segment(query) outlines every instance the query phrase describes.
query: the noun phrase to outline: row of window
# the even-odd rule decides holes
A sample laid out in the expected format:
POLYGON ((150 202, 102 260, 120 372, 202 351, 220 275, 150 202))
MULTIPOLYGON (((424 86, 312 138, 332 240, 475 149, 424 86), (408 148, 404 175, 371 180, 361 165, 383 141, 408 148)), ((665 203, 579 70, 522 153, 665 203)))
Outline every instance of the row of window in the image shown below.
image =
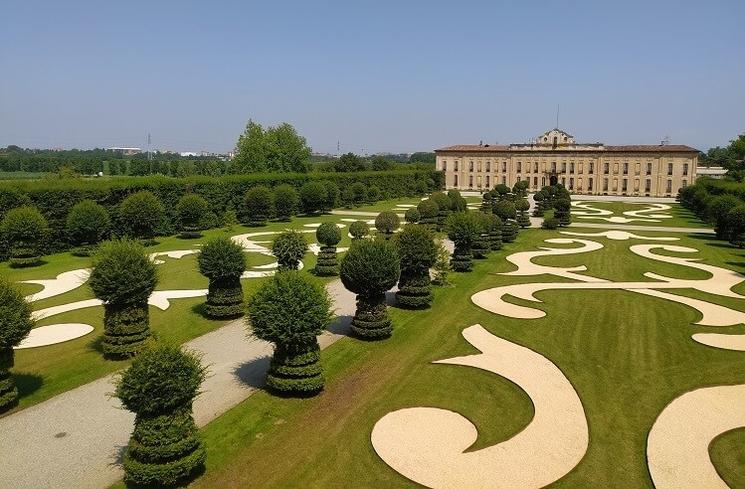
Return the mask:
MULTIPOLYGON (((561 177, 561 183, 571 191, 576 189, 574 188, 575 178, 569 177, 567 186, 567 178, 561 177)), ((628 192, 628 179, 622 179, 621 186, 621 192, 628 192)), ((603 178, 602 191, 609 191, 609 178, 603 178)), ((651 192, 651 179, 645 179, 645 193, 651 192)), ((672 180, 668 179, 666 183, 666 194, 672 193, 672 180)), ((484 188, 491 188, 490 175, 486 175, 484 188)), ((640 183, 639 179, 634 179, 634 191, 638 193, 640 183)), ((593 178, 588 178, 588 186, 587 191, 593 191, 593 178)), ((474 176, 469 174, 469 188, 474 188, 474 176)), ((538 188, 538 177, 533 177, 532 188, 538 188)), ((613 191, 618 191, 618 179, 613 179, 613 191)), ((454 177, 453 185, 458 188, 459 182, 457 173, 454 177)), ((547 185, 546 177, 541 177, 541 186, 547 185)), ((578 179, 578 185, 577 190, 582 190, 582 179, 578 179)), ((507 180, 506 176, 501 176, 501 183, 507 185, 507 180)), ((682 180, 682 187, 687 187, 687 179, 682 180)), ((531 181, 529 176, 525 180, 530 185, 531 181)), ((518 175, 517 179, 519 182, 522 178, 518 175)), ((481 183, 479 179, 479 187, 481 183)))
MULTIPOLYGON (((622 172, 625 176, 629 174, 629 163, 622 163, 622 172)), ((610 174, 610 164, 606 161, 603 165, 603 174, 610 174)), ((652 175, 652 163, 646 163, 646 175, 652 175)), ((673 175, 673 163, 667 163, 667 175, 673 175)), ((682 175, 688 175, 689 167, 689 163, 684 163, 682 175)), ((557 162, 552 162, 550 168, 550 172, 557 173, 557 162)), ((567 173, 567 163, 562 161, 560 173, 567 173)), ((569 162, 569 173, 575 173, 575 162, 569 162)), ((518 161, 516 164, 516 172, 522 172, 522 162, 518 161)), ((491 162, 485 162, 485 172, 491 172, 491 162)), ((590 174, 594 173, 594 163, 590 161, 588 170, 590 174)), ((507 163, 502 161, 501 168, 501 172, 505 173, 507 170, 507 163)), ((536 161, 533 165, 533 173, 539 173, 539 166, 536 161)), ((578 168, 580 170, 576 173, 582 174, 584 168, 583 163, 579 163, 578 168)), ((635 175, 640 175, 640 164, 636 163, 635 175)), ((474 163, 472 160, 469 164, 469 172, 474 172, 474 163)), ((453 171, 459 171, 458 161, 455 161, 453 171)), ((614 174, 618 174, 618 163, 614 163, 614 174)), ((526 163, 526 172, 530 173, 531 170, 530 163, 526 163)), ((443 161, 443 170, 447 172, 447 161, 443 161)), ((482 171, 481 161, 478 164, 478 172, 482 171)))

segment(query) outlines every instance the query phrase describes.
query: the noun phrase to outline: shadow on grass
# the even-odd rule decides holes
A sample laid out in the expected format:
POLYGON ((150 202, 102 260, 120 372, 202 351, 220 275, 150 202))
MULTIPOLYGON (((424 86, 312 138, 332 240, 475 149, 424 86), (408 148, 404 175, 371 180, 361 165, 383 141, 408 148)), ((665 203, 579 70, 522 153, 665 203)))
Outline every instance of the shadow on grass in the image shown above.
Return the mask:
POLYGON ((244 316, 244 314, 240 314, 224 317, 218 318, 210 316, 206 314, 206 309, 205 304, 206 303, 202 302, 194 305, 190 308, 193 313, 200 315, 204 319, 217 323, 220 323, 228 321, 232 321, 240 318, 244 316))
POLYGON ((34 374, 16 373, 12 373, 12 377, 16 385, 19 395, 19 400, 30 395, 40 389, 43 384, 43 379, 41 376, 34 374))

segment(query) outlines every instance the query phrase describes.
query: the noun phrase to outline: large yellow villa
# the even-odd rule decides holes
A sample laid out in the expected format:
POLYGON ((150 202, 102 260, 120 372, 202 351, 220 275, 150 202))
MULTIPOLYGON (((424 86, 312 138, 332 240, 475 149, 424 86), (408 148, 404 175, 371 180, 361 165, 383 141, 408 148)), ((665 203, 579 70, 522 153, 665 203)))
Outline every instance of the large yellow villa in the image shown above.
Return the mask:
POLYGON ((505 184, 511 187, 519 180, 528 181, 530 191, 539 190, 542 186, 560 182, 571 192, 581 194, 668 197, 676 195, 679 189, 695 181, 699 151, 689 146, 668 144, 611 146, 600 143, 583 144, 575 142, 574 137, 562 130, 555 128, 537 137, 533 142, 524 144, 494 145, 487 144, 447 146, 436 150, 436 167, 445 173, 446 188, 469 190, 488 190, 499 184, 505 184))

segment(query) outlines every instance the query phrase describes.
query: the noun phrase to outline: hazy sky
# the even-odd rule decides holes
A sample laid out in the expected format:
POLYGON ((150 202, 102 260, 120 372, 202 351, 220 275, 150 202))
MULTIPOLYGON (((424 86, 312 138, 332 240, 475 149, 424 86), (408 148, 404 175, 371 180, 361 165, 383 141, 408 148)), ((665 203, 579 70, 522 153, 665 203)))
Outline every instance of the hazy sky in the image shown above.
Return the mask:
POLYGON ((186 151, 231 149, 249 117, 263 124, 291 122, 317 152, 335 152, 339 140, 342 152, 425 151, 450 144, 487 142, 522 142, 555 125, 556 104, 560 104, 560 125, 583 142, 602 141, 611 144, 656 143, 668 134, 672 143, 688 144, 701 149, 723 144, 745 129, 745 1, 531 1, 285 1, 139 2, 2 0, 0 38, 0 146, 49 147, 145 146, 146 133, 152 133, 153 147, 186 151))

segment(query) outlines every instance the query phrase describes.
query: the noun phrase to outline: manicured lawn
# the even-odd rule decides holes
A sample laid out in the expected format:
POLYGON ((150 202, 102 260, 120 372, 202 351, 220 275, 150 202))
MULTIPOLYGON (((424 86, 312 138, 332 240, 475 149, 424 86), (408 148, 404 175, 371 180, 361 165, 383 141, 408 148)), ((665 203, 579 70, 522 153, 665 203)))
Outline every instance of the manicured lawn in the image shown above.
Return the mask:
MULTIPOLYGON (((692 213, 677 203, 666 203, 666 205, 670 205, 671 209, 667 210, 650 212, 647 214, 668 214, 674 217, 666 219, 658 219, 662 222, 652 222, 636 221, 628 224, 636 225, 670 227, 708 228, 710 226, 700 220, 692 213)), ((633 218, 633 216, 625 216, 622 212, 631 211, 637 211, 649 207, 645 204, 614 201, 585 201, 593 208, 609 210, 613 212, 613 216, 633 218)), ((600 223, 605 223, 605 221, 598 219, 583 219, 578 216, 573 216, 573 222, 600 223)), ((584 210, 573 207, 572 210, 584 210)), ((600 216, 603 217, 612 217, 610 216, 600 216)))
MULTIPOLYGON (((510 253, 546 245, 543 239, 560 236, 554 231, 523 230, 517 242, 477 264, 472 274, 454 274, 454 287, 437 289, 435 306, 427 311, 415 312, 392 309, 396 327, 393 338, 373 343, 344 338, 322 352, 328 380, 323 394, 311 399, 281 399, 260 391, 202 429, 208 448, 208 471, 192 485, 196 487, 412 487, 412 483, 387 466, 373 451, 369 438, 374 423, 388 412, 405 407, 430 406, 457 411, 473 422, 480 432, 473 450, 501 442, 523 429, 532 417, 532 402, 520 388, 501 377, 473 368, 435 364, 431 361, 475 352, 459 334, 465 328, 478 322, 494 334, 537 351, 558 365, 577 390, 585 409, 590 431, 590 447, 580 464, 552 487, 652 487, 646 464, 646 437, 656 418, 669 402, 686 391, 709 385, 745 383, 743 353, 710 348, 690 340, 692 332, 711 331, 745 334, 745 325, 716 329, 692 325, 699 313, 683 305, 626 291, 545 291, 538 294, 543 304, 530 304, 547 312, 543 319, 519 320, 491 314, 470 303, 471 294, 489 287, 520 282, 563 281, 553 276, 507 277, 495 274, 513 269, 503 258, 510 253)), ((679 278, 706 278, 706 273, 639 257, 627 250, 639 241, 618 242, 602 238, 586 238, 600 241, 606 248, 592 253, 542 258, 536 262, 564 266, 585 264, 590 275, 616 280, 646 280, 642 274, 648 271, 679 278)), ((712 443, 714 463, 733 487, 743 486, 744 430, 735 430, 712 443)), ((686 237, 673 244, 696 247, 706 263, 736 269, 742 268, 743 252, 714 241, 686 237)), ((709 296, 705 299, 745 311, 745 302, 709 296)))

